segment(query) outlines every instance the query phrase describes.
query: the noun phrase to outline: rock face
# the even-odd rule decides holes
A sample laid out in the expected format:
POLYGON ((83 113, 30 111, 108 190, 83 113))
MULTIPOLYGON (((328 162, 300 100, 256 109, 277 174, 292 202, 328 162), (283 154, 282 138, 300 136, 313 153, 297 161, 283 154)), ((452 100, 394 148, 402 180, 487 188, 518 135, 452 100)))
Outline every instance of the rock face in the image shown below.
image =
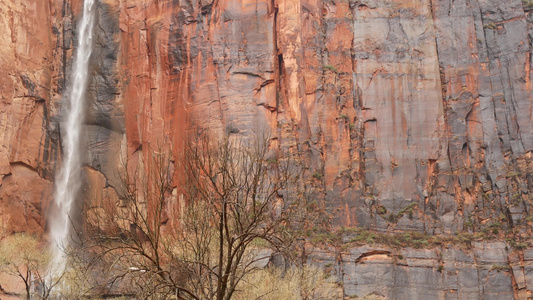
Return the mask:
MULTIPOLYGON (((156 145, 169 145, 177 158, 187 132, 198 125, 216 132, 248 136, 265 130, 273 135, 272 148, 291 149, 306 168, 307 183, 335 226, 360 227, 376 231, 417 231, 432 235, 478 231, 494 223, 521 236, 531 232, 533 173, 533 114, 532 71, 533 7, 528 1, 472 0, 216 0, 100 0, 97 6, 94 47, 85 123, 87 201, 97 201, 106 195, 117 197, 112 185, 122 158, 142 167, 156 145)), ((68 91, 71 64, 82 0, 42 1, 38 0, 0 1, 0 231, 44 232, 55 172, 60 160, 60 134, 63 108, 68 91)), ((351 265, 359 250, 355 249, 346 257, 345 294, 361 296, 371 289, 362 285, 371 269, 402 280, 411 276, 434 282, 409 281, 409 293, 400 296, 392 287, 406 287, 400 283, 380 288, 383 294, 408 299, 422 290, 442 298, 470 298, 485 292, 502 298, 516 296, 516 288, 530 291, 529 277, 502 270, 491 271, 474 267, 481 254, 451 249, 441 251, 453 261, 455 275, 447 275, 449 265, 444 264, 444 273, 416 265, 424 260, 434 261, 433 257, 398 263, 388 254, 380 254, 367 270, 351 265)), ((411 255, 434 255, 436 249, 411 255)))
POLYGON ((366 246, 356 247, 336 255, 328 251, 315 249, 309 258, 311 262, 319 263, 343 284, 345 296, 349 297, 371 295, 371 294, 383 296, 389 299, 530 299, 533 279, 531 250, 520 252, 512 251, 504 242, 490 242, 488 243, 474 243, 473 249, 467 250, 442 247, 434 249, 416 249, 410 248, 395 250, 389 248, 366 246))
POLYGON ((0 6, 0 154, 0 232, 24 231, 42 232, 45 222, 45 214, 51 197, 53 170, 57 156, 57 139, 52 139, 50 118, 55 108, 55 100, 59 99, 64 86, 61 76, 63 69, 63 58, 70 49, 70 44, 59 38, 60 32, 68 27, 68 22, 63 22, 61 15, 62 6, 58 2, 40 1, 7 1, 1 0, 0 6))

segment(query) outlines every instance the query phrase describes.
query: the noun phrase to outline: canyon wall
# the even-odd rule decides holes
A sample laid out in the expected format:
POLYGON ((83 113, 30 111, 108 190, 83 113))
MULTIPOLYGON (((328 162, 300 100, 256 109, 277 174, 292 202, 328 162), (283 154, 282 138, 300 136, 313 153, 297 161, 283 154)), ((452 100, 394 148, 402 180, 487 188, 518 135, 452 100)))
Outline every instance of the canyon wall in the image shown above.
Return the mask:
MULTIPOLYGON (((361 227, 378 232, 414 231, 432 235, 452 235, 458 232, 476 233, 496 224, 519 242, 531 233, 533 124, 532 64, 533 8, 529 1, 511 0, 205 0, 99 0, 84 133, 86 191, 85 202, 117 197, 113 184, 123 157, 135 165, 143 165, 158 145, 168 145, 178 158, 184 137, 198 125, 216 132, 246 136, 266 131, 271 132, 273 148, 291 150, 306 169, 307 184, 334 227, 361 227)), ((0 230, 5 233, 17 231, 45 232, 52 195, 54 174, 60 161, 62 120, 76 38, 75 28, 81 11, 81 0, 0 0, 0 230)), ((499 297, 512 297, 533 288, 512 280, 510 269, 497 271, 510 281, 499 297)), ((362 281, 344 279, 346 295, 361 295, 367 292, 362 281)), ((180 205, 177 196, 169 200, 169 219, 175 219, 172 208, 180 205)), ((475 268, 475 252, 460 262, 475 268)), ((355 264, 356 249, 345 253, 349 264, 355 264)), ((442 276, 434 262, 431 278, 442 276)), ((464 255, 450 248, 454 262, 464 255)), ((523 271, 526 253, 520 252, 523 271)), ((505 255, 519 255, 511 249, 505 255)))

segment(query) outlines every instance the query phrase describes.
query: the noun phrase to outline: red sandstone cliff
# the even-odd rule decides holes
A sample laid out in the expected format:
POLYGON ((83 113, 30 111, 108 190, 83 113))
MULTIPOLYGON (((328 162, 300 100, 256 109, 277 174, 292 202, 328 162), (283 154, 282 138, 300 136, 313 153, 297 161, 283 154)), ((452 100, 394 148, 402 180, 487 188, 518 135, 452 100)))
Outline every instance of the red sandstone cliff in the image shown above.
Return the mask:
MULTIPOLYGON (((194 123, 219 132, 247 135, 264 130, 271 131, 278 147, 294 149, 307 169, 309 184, 315 187, 317 199, 333 217, 333 225, 358 226, 380 231, 402 230, 441 234, 479 230, 497 221, 506 229, 515 228, 518 235, 531 233, 533 124, 532 64, 533 8, 517 0, 254 0, 175 1, 167 0, 99 0, 86 123, 86 174, 89 198, 117 197, 109 181, 115 174, 121 152, 137 164, 143 162, 147 147, 165 141, 178 154, 183 137, 194 123)), ((42 232, 46 224, 45 216, 51 197, 53 174, 59 159, 61 109, 68 87, 71 60, 81 0, 42 1, 38 0, 0 1, 0 193, 0 230, 7 232, 26 230, 42 232)), ((516 279, 502 295, 519 295, 516 279)), ((522 290, 533 289, 525 278, 522 290)), ((453 259, 460 261, 461 253, 452 252, 453 259)))

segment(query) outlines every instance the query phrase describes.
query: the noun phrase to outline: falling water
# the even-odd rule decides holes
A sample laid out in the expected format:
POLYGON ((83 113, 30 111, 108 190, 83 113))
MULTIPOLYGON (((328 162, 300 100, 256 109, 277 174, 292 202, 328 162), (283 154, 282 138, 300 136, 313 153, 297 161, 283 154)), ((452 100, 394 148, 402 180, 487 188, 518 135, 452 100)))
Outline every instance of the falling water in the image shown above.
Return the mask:
POLYGON ((94 0, 84 0, 83 15, 78 28, 78 39, 77 54, 72 66, 71 93, 66 112, 66 121, 62 129, 63 152, 62 167, 56 178, 55 203, 57 207, 57 212, 50 221, 50 233, 52 240, 52 250, 54 255, 53 266, 56 273, 62 273, 66 265, 64 250, 69 244, 71 222, 69 218, 73 204, 80 190, 80 172, 81 166, 80 139, 83 116, 83 108, 87 85, 89 60, 91 55, 92 45, 92 35, 94 20, 94 0))

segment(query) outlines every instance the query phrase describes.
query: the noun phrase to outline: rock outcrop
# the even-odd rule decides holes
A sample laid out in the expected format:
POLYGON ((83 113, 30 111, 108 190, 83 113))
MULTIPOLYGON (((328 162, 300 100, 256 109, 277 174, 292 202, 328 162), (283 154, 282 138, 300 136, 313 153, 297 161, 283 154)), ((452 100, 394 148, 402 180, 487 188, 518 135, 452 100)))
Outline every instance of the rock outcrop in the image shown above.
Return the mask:
MULTIPOLYGON (((197 125, 216 132, 248 136, 265 130, 272 134, 272 147, 296 152, 318 204, 324 209, 333 226, 360 227, 379 232, 414 231, 433 235, 478 232, 496 223, 515 239, 525 238, 531 231, 533 172, 533 114, 532 71, 533 7, 529 1, 513 0, 239 0, 192 1, 158 0, 100 0, 97 6, 97 19, 85 124, 86 200, 97 201, 106 195, 116 196, 113 185, 122 156, 134 165, 143 166, 153 148, 165 143, 178 158, 185 135, 197 125)), ((56 167, 60 162, 60 135, 64 99, 68 96, 69 76, 82 0, 42 1, 38 0, 0 1, 0 231, 21 231, 44 232, 56 167)), ((487 292, 504 298, 518 295, 516 290, 532 290, 526 270, 523 276, 514 271, 478 267, 476 261, 482 259, 484 247, 501 247, 498 243, 478 246, 466 252, 456 249, 404 251, 407 262, 385 253, 365 258, 365 268, 353 263, 362 250, 354 248, 342 259, 346 267, 343 277, 346 295, 362 295, 373 288, 364 287, 364 274, 371 269, 402 280, 412 275, 428 282, 409 281, 409 292, 402 296, 390 286, 379 287, 385 296, 397 295, 406 299, 422 290, 442 298, 456 296, 461 299, 487 292), (445 256, 443 272, 435 270, 435 250, 445 256), (427 261, 432 265, 430 269, 416 265, 427 261)), ((527 260, 526 250, 519 260, 499 258, 494 264, 520 260, 522 271, 527 260)), ((393 287, 406 287, 397 281, 393 287)))

